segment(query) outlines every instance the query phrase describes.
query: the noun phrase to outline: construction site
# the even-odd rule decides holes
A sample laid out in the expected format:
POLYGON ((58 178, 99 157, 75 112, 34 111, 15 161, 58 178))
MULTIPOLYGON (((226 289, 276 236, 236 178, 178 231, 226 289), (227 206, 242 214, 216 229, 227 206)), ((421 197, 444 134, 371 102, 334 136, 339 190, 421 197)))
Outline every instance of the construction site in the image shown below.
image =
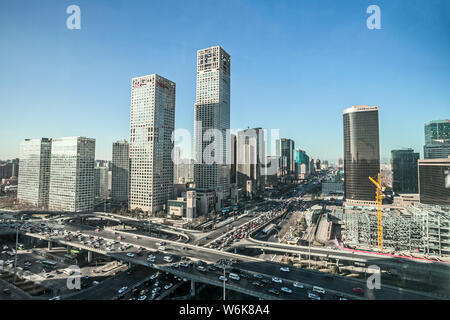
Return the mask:
MULTIPOLYGON (((450 257, 450 207, 429 206, 416 203, 405 207, 382 206, 382 252, 421 257, 427 257, 435 259, 450 257)), ((342 207, 332 207, 327 210, 328 220, 333 223, 333 233, 340 242, 346 247, 356 249, 363 249, 375 251, 379 248, 377 208, 365 206, 346 206, 342 207)))

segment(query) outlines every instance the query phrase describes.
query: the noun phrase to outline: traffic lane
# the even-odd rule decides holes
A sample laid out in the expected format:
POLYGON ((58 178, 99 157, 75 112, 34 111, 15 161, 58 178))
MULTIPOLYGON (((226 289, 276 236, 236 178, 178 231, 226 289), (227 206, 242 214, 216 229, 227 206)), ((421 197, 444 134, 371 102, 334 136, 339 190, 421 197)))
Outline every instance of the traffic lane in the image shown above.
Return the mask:
POLYGON ((127 272, 123 272, 112 278, 107 279, 95 286, 95 290, 94 288, 85 292, 81 291, 77 294, 70 297, 69 300, 111 300, 118 295, 118 290, 125 286, 130 287, 134 284, 140 281, 144 278, 149 276, 156 271, 142 266, 135 266, 131 275, 127 272))
MULTIPOLYGON (((293 287, 291 282, 287 283, 288 282, 279 283, 273 282, 270 277, 263 277, 263 279, 257 279, 253 277, 251 273, 247 273, 248 277, 247 278, 241 277, 240 280, 229 279, 229 273, 232 268, 227 268, 226 273, 227 280, 225 287, 230 284, 248 289, 257 292, 267 294, 269 289, 276 289, 281 294, 277 295, 274 294, 274 297, 292 300, 308 300, 308 292, 312 291, 311 288, 299 288, 293 287), (287 287, 292 290, 292 293, 288 293, 281 290, 282 287, 287 287), (257 286, 252 283, 255 281, 259 281, 263 286, 257 286), (266 279, 269 283, 265 284, 260 280, 266 279)), ((204 271, 200 271, 195 264, 193 266, 185 267, 180 267, 180 271, 184 271, 188 273, 203 277, 212 280, 218 281, 220 276, 223 276, 223 269, 218 268, 214 271, 208 270, 204 271)), ((329 293, 320 296, 322 300, 333 300, 337 298, 329 293)))
POLYGON ((291 281, 296 281, 310 285, 313 285, 341 292, 345 294, 355 295, 352 288, 364 288, 364 298, 369 299, 384 300, 382 299, 393 300, 399 299, 402 300, 414 299, 412 300, 432 299, 429 297, 418 294, 406 292, 400 288, 394 289, 382 286, 381 289, 377 289, 373 290, 367 289, 363 282, 358 281, 351 279, 336 277, 332 280, 327 280, 325 277, 325 273, 322 275, 309 271, 290 267, 290 272, 284 272, 280 270, 280 265, 276 265, 268 262, 266 263, 241 263, 237 265, 243 269, 272 275, 283 279, 287 279, 291 281))

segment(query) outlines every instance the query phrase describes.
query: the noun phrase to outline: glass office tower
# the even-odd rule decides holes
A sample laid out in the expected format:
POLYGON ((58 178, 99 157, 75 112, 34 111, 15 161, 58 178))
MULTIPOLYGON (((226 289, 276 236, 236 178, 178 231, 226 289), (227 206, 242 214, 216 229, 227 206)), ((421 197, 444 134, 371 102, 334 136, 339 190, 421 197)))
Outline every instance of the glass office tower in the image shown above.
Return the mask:
POLYGON ((196 162, 194 166, 194 181, 198 190, 213 190, 221 193, 226 196, 230 194, 230 167, 227 163, 229 140, 226 133, 230 126, 230 56, 224 49, 219 46, 215 46, 197 51, 197 71, 196 100, 194 108, 194 146, 196 162), (210 134, 214 132, 220 133, 220 137, 210 136, 210 134), (205 161, 206 158, 216 159, 219 161, 205 161), (217 146, 216 150, 212 150, 211 146, 217 146))
POLYGON ((344 172, 345 178, 344 182, 345 198, 347 202, 351 203, 353 202, 363 204, 374 204, 376 200, 376 186, 369 180, 369 176, 376 177, 380 170, 379 141, 378 107, 363 105, 361 106, 353 106, 343 111, 344 147, 344 172))
POLYGON ((393 191, 398 194, 405 193, 418 193, 418 167, 419 153, 415 153, 412 149, 403 149, 401 150, 392 150, 391 153, 392 177, 392 183, 393 191))

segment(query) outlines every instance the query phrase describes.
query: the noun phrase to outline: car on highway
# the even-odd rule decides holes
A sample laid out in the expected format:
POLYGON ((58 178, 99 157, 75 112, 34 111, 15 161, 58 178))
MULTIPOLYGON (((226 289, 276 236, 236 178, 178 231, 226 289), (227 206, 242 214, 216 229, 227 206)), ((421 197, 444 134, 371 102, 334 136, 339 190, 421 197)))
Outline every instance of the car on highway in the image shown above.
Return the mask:
POLYGON ((252 285, 261 287, 264 285, 259 281, 254 281, 253 280, 252 285))
POLYGON ((154 294, 158 293, 161 289, 160 287, 156 287, 152 290, 152 294, 154 294))
POLYGON ((118 293, 121 294, 125 292, 128 288, 129 287, 125 286, 123 287, 118 290, 118 293))
POLYGON ((202 266, 198 266, 197 269, 202 272, 205 272, 206 270, 206 268, 202 266))
POLYGON ((172 263, 171 267, 176 268, 180 267, 179 266, 179 264, 177 263, 172 263))
POLYGON ((276 277, 272 277, 272 281, 276 283, 282 283, 282 280, 276 277))
POLYGON ((273 288, 268 289, 268 292, 275 295, 279 295, 280 293, 277 289, 273 288))
POLYGON ((174 284, 170 283, 164 286, 164 288, 165 290, 170 289, 173 285, 174 284))
POLYGON ((321 294, 325 294, 325 290, 322 288, 317 286, 313 286, 313 292, 321 294))
POLYGON ((149 279, 153 280, 155 279, 159 276, 159 272, 155 273, 149 277, 151 278, 149 279))
POLYGON ((224 282, 228 281, 228 277, 227 279, 226 277, 222 275, 222 276, 219 277, 220 282, 221 281, 226 281, 224 282))
POLYGON ((134 257, 134 254, 132 253, 127 253, 127 256, 130 257, 134 257))
POLYGON ((229 278, 235 280, 239 281, 240 279, 239 275, 235 273, 230 273, 229 276, 229 278))
POLYGON ((317 295, 317 294, 310 292, 308 294, 308 298, 314 300, 321 300, 320 296, 317 295))
POLYGON ((298 282, 294 282, 293 285, 294 287, 299 288, 304 288, 304 285, 298 282))
POLYGON ((288 293, 292 293, 292 291, 290 288, 286 287, 283 287, 282 286, 281 291, 288 293))
POLYGON ((189 267, 189 264, 185 262, 181 262, 179 265, 182 267, 186 268, 189 267))
POLYGON ((290 269, 287 267, 282 267, 281 266, 280 271, 286 272, 290 272, 290 269))
POLYGON ((258 279, 262 279, 264 277, 260 274, 253 274, 253 277, 258 279))
POLYGON ((357 288, 353 288, 352 291, 359 294, 363 294, 364 292, 364 290, 362 288, 356 287, 357 288))
POLYGON ((169 262, 167 263, 172 263, 173 262, 173 258, 170 256, 164 256, 164 261, 169 262))
POLYGON ((138 300, 142 301, 147 299, 147 296, 145 295, 140 296, 137 300, 138 300))

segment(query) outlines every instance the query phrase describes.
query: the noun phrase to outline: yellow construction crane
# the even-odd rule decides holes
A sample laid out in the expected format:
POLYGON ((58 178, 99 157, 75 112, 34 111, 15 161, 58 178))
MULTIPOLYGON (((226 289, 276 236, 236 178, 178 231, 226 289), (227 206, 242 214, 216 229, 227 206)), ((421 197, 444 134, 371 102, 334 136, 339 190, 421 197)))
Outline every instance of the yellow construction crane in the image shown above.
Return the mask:
POLYGON ((378 251, 381 252, 383 248, 382 243, 383 236, 382 221, 382 194, 385 189, 386 188, 381 185, 381 180, 380 173, 378 173, 377 177, 377 181, 376 181, 371 177, 369 175, 369 179, 375 184, 376 188, 376 192, 377 214, 377 227, 378 247, 378 251))

